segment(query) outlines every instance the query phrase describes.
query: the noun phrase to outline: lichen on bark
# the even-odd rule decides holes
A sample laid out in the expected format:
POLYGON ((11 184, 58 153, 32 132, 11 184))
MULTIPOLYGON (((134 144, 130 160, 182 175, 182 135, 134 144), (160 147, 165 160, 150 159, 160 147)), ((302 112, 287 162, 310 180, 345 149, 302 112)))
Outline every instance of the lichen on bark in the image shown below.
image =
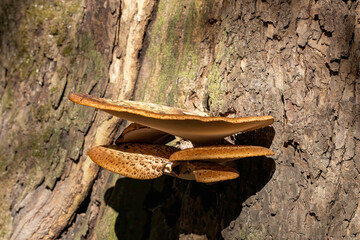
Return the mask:
POLYGON ((0 204, 0 237, 18 239, 34 238, 89 239, 113 239, 134 236, 150 239, 198 238, 207 239, 299 239, 306 238, 355 239, 360 237, 359 176, 360 172, 359 75, 360 44, 359 5, 358 1, 203 1, 84 1, 24 1, 18 4, 6 0, 1 3, 0 106, 0 194, 4 197, 0 204), (231 140, 237 144, 252 144, 270 147, 277 154, 272 158, 256 158, 237 161, 236 165, 240 172, 240 179, 209 186, 165 177, 152 181, 140 182, 119 177, 97 167, 87 157, 86 152, 93 145, 107 144, 126 124, 91 109, 71 104, 65 97, 74 90, 101 96, 147 101, 225 116, 271 115, 275 117, 274 127, 232 136, 231 140))

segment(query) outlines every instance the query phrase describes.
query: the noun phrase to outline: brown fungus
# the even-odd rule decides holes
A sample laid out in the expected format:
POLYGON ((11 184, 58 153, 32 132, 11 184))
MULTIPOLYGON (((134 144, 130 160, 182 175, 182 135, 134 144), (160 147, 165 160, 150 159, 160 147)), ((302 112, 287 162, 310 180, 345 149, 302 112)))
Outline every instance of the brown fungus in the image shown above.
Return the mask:
POLYGON ((124 144, 117 146, 111 145, 97 146, 89 150, 88 153, 89 157, 97 164, 106 169, 124 176, 137 179, 153 179, 162 176, 165 165, 171 162, 168 159, 170 155, 179 149, 173 147, 162 145, 140 144, 132 144, 124 144))
POLYGON ((242 118, 213 117, 203 116, 195 113, 180 109, 149 103, 122 100, 114 101, 102 98, 98 98, 88 95, 80 93, 73 93, 69 95, 69 99, 74 102, 79 104, 96 108, 118 117, 155 129, 189 140, 196 144, 203 145, 220 141, 222 139, 235 133, 253 130, 270 125, 274 121, 273 117, 269 116, 241 117, 242 118))
POLYGON ((206 145, 220 142, 223 138, 238 132, 251 131, 272 124, 274 119, 270 116, 236 118, 216 117, 209 117, 204 114, 155 104, 122 100, 114 101, 79 93, 71 93, 68 98, 74 102, 83 105, 97 108, 118 117, 135 122, 127 127, 116 141, 118 145, 96 146, 88 152, 90 158, 104 168, 127 177, 138 179, 153 179, 165 174, 185 179, 206 183, 235 179, 240 175, 236 170, 222 163, 246 157, 262 156, 275 154, 269 149, 257 146, 231 146, 227 145, 205 146, 181 150, 177 148, 163 145, 174 139, 174 135, 187 139, 198 145, 206 145))
POLYGON ((171 155, 169 159, 171 161, 203 161, 216 162, 220 163, 234 160, 247 157, 253 157, 270 155, 274 155, 273 151, 267 148, 258 146, 233 145, 218 145, 216 146, 207 146, 192 148, 185 149, 180 151, 178 151, 171 155))
POLYGON ((228 166, 221 165, 216 163, 208 162, 187 161, 179 163, 179 171, 178 178, 189 180, 194 180, 198 182, 205 183, 209 183, 222 181, 235 179, 239 177, 239 173, 234 169, 228 166))
POLYGON ((163 145, 134 143, 129 143, 116 146, 112 145, 97 146, 89 150, 88 154, 91 159, 103 168, 130 178, 141 179, 153 179, 161 176, 165 174, 183 179, 206 183, 215 182, 234 179, 238 177, 239 173, 233 168, 210 162, 184 161, 170 161, 169 157, 175 152, 179 150, 177 148, 163 145), (173 165, 176 169, 176 172, 173 171, 173 165))

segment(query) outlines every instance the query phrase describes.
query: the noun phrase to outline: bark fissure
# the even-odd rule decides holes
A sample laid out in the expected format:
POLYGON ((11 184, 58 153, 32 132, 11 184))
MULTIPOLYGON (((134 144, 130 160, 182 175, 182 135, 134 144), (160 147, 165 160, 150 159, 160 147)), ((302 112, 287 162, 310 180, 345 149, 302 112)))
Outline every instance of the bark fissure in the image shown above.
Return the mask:
POLYGON ((250 239, 303 238, 356 239, 360 233, 359 175, 360 171, 359 88, 360 6, 357 1, 255 1, 251 0, 231 1, 104 1, 25 1, 18 4, 5 0, 0 7, 0 112, 0 194, 4 199, 0 204, 0 238, 9 239, 100 239, 117 238, 162 239, 206 239, 250 239), (232 141, 237 144, 254 144, 270 147, 276 154, 273 159, 267 158, 244 159, 233 163, 240 171, 240 180, 207 186, 164 177, 153 181, 139 182, 115 176, 93 164, 86 154, 93 145, 110 144, 126 124, 101 112, 71 104, 66 96, 74 91, 112 98, 130 99, 153 102, 225 116, 273 115, 275 119, 273 127, 258 131, 231 136, 232 141))

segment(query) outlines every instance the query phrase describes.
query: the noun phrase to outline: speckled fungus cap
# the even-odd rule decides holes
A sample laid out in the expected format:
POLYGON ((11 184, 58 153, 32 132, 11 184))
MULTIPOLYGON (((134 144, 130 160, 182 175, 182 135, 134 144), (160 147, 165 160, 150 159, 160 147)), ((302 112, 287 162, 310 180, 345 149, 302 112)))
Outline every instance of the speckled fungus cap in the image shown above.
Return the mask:
POLYGON ((89 150, 88 153, 89 157, 100 166, 106 169, 124 176, 137 179, 153 179, 159 177, 164 173, 163 171, 166 164, 170 163, 169 158, 171 154, 178 150, 177 148, 163 145, 143 144, 134 144, 131 143, 127 144, 122 144, 117 146, 111 145, 101 146, 97 146, 89 150))
POLYGON ((97 98, 92 96, 80 93, 73 93, 69 95, 69 99, 74 102, 83 105, 97 108, 115 116, 177 136, 184 138, 198 144, 205 144, 219 141, 225 137, 235 133, 253 130, 273 124, 273 117, 269 116, 246 117, 238 118, 214 117, 203 116, 195 113, 180 109, 155 104, 122 100, 116 101, 101 98, 97 98))
POLYGON ((170 162, 169 157, 175 152, 179 150, 177 148, 163 145, 129 143, 117 146, 111 145, 97 146, 89 150, 88 154, 91 159, 99 165, 104 168, 127 177, 138 179, 153 179, 161 176, 165 173, 176 177, 188 180, 193 180, 205 183, 222 181, 236 178, 240 175, 235 169, 215 163, 210 162, 180 161, 170 162), (176 173, 172 171, 172 165, 176 166, 178 172, 176 173), (168 173, 166 170, 168 167, 168 173))
POLYGON ((206 183, 229 180, 237 178, 239 174, 236 170, 228 166, 218 164, 226 161, 236 159, 240 157, 249 156, 270 155, 272 151, 263 147, 243 146, 235 146, 203 147, 178 151, 180 149, 173 147, 164 145, 135 143, 127 143, 116 146, 112 145, 98 146, 91 149, 88 153, 92 160, 104 168, 127 177, 138 179, 153 179, 166 174, 183 179, 206 183), (248 152, 254 151, 253 153, 247 154, 242 153, 246 150, 248 152))

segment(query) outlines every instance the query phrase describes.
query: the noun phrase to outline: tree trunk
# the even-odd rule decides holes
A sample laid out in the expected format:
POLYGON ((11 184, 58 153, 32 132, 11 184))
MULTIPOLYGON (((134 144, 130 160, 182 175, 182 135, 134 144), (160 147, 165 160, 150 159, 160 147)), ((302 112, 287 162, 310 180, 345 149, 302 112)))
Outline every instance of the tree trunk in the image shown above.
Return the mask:
POLYGON ((275 239, 360 239, 360 63, 360 1, 256 1, 252 0, 230 1, 93 1, 14 1, 6 0, 0 3, 0 39, 1 43, 0 66, 0 196, 0 238, 8 239, 275 239), (124 178, 99 167, 88 158, 87 152, 92 146, 112 143, 124 127, 126 122, 98 111, 71 103, 66 97, 72 92, 82 92, 113 99, 133 99, 206 112, 210 115, 234 117, 271 114, 276 120, 272 126, 257 131, 235 135, 230 138, 237 144, 267 146, 275 152, 275 156, 239 160, 235 162, 241 177, 236 180, 207 185, 164 176, 155 180, 142 181, 124 178))

